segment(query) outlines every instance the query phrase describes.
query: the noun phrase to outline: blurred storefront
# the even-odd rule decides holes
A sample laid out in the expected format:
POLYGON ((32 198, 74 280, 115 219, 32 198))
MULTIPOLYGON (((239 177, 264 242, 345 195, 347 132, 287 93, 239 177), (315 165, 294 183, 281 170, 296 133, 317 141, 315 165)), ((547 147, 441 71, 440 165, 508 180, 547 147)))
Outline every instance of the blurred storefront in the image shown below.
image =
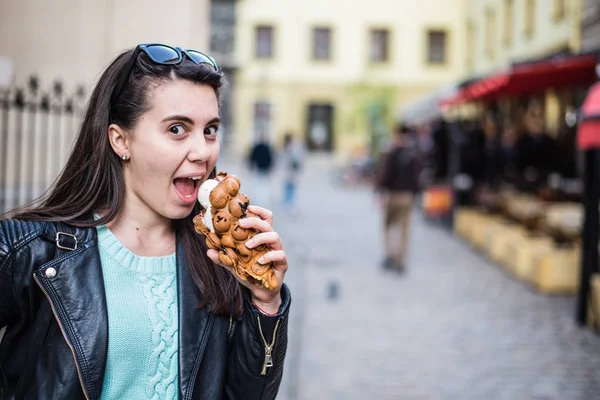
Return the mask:
POLYGON ((596 54, 575 54, 565 51, 546 57, 515 63, 510 67, 477 80, 461 89, 453 96, 444 100, 443 107, 460 108, 461 104, 476 103, 479 114, 473 123, 479 127, 462 134, 472 140, 474 134, 478 134, 477 146, 470 154, 483 154, 470 176, 471 182, 468 190, 471 194, 466 201, 454 205, 454 231, 514 276, 543 293, 575 294, 579 291, 581 271, 581 230, 583 226, 582 202, 584 191, 581 154, 576 147, 577 113, 589 88, 596 80, 596 54))
MULTIPOLYGON (((600 282, 600 278, 590 278, 591 274, 598 272, 597 257, 589 257, 599 243, 590 243, 584 232, 583 241, 587 253, 582 274, 582 233, 584 218, 582 203, 590 190, 589 175, 584 175, 584 166, 588 156, 577 148, 577 129, 581 120, 579 111, 590 88, 597 80, 597 52, 600 47, 600 4, 596 1, 552 1, 552 7, 544 7, 540 1, 471 1, 466 28, 468 40, 467 64, 470 81, 460 84, 437 104, 438 110, 423 112, 421 118, 405 113, 405 121, 414 120, 431 128, 432 122, 442 117, 441 126, 445 127, 447 174, 431 181, 431 191, 438 194, 441 181, 452 191, 452 227, 457 234, 515 276, 543 293, 580 294, 577 320, 582 321, 595 308, 583 307, 581 303, 600 299, 600 288, 594 293, 592 281, 600 282)), ((598 228, 596 208, 595 220, 586 224, 598 228)), ((407 110, 425 110, 416 103, 407 110)), ((438 150, 431 153, 439 159, 438 150)))
MULTIPOLYGON (((485 145, 494 142, 501 148, 507 148, 509 141, 517 147, 521 138, 534 137, 533 144, 540 142, 548 147, 542 152, 522 154, 516 169, 501 178, 506 182, 512 184, 517 190, 550 199, 558 197, 579 201, 582 188, 578 180, 581 174, 581 164, 575 145, 575 134, 578 110, 590 85, 595 81, 596 54, 583 54, 575 55, 564 52, 543 59, 516 63, 509 69, 482 78, 463 88, 455 95, 444 100, 443 105, 448 108, 459 107, 464 103, 478 103, 480 131, 482 135, 481 152, 485 151, 485 145)), ((481 181, 482 186, 490 183, 481 181)))

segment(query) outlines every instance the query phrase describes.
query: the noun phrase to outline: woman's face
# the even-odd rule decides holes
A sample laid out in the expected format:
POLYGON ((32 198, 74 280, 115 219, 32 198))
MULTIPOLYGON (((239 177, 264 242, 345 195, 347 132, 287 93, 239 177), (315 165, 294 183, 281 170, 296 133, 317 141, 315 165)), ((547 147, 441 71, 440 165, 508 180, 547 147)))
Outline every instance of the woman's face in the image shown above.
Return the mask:
POLYGON ((124 176, 127 189, 125 201, 136 207, 146 207, 163 217, 171 219, 180 219, 189 215, 196 203, 199 185, 205 181, 216 164, 219 153, 219 143, 217 139, 219 124, 219 110, 217 97, 212 87, 208 85, 202 85, 183 80, 177 80, 161 84, 150 92, 149 99, 151 108, 141 116, 135 129, 127 134, 129 160, 124 163, 124 176))

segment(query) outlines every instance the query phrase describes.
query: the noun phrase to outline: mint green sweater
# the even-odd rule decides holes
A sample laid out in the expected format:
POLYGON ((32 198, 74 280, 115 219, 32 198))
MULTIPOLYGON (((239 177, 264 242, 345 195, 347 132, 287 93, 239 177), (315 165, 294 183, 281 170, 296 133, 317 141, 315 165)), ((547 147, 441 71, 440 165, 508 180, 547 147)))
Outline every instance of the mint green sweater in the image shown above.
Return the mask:
POLYGON ((143 257, 137 256, 123 246, 107 227, 101 225, 97 230, 107 304, 108 316, 108 353, 101 399, 161 399, 178 399, 178 314, 176 264, 175 254, 162 257, 143 257))

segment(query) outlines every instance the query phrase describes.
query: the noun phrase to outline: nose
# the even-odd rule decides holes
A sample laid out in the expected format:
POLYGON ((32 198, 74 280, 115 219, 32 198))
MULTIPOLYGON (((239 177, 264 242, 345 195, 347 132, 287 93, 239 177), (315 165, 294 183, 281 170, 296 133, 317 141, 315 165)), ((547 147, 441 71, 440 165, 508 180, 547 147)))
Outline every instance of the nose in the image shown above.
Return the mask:
POLYGON ((201 135, 196 135, 189 141, 188 160, 192 162, 202 162, 207 161, 210 157, 210 150, 208 145, 206 139, 203 134, 199 134, 201 135))

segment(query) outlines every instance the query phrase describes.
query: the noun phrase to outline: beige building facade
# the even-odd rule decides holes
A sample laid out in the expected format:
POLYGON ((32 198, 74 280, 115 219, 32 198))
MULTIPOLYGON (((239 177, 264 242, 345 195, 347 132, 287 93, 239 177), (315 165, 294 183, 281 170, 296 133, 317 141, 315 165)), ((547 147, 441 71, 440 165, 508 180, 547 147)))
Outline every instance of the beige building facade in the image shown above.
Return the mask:
POLYGON ((304 142, 310 149, 330 151, 346 154, 370 147, 375 136, 387 135, 394 121, 395 111, 403 105, 459 77, 464 71, 465 48, 464 43, 464 0, 450 2, 443 0, 373 0, 369 2, 340 0, 291 2, 275 0, 240 0, 237 4, 236 51, 238 69, 234 99, 236 150, 243 153, 262 135, 279 146, 284 133, 291 133, 304 142))
MULTIPOLYGON (((581 19, 583 0, 468 0, 466 23, 466 77, 481 77, 509 70, 512 64, 565 55, 578 54, 582 49, 581 19)), ((554 136, 565 122, 565 115, 572 112, 578 105, 585 87, 572 86, 554 87, 548 82, 548 88, 543 92, 530 94, 526 96, 513 96, 498 100, 504 125, 521 125, 535 117, 537 129, 542 129, 554 136)))
POLYGON ((40 83, 49 85, 56 79, 61 79, 68 88, 72 84, 82 84, 90 88, 110 61, 123 51, 139 43, 162 42, 182 47, 208 49, 210 22, 210 0, 129 0, 120 2, 109 0, 5 0, 0 2, 0 56, 12 64, 12 81, 22 85, 32 73, 40 77, 40 83))
POLYGON ((544 57, 563 51, 579 52, 581 42, 581 0, 468 0, 466 26, 467 50, 465 62, 467 74, 476 76, 498 71, 509 67, 511 63, 544 57))

